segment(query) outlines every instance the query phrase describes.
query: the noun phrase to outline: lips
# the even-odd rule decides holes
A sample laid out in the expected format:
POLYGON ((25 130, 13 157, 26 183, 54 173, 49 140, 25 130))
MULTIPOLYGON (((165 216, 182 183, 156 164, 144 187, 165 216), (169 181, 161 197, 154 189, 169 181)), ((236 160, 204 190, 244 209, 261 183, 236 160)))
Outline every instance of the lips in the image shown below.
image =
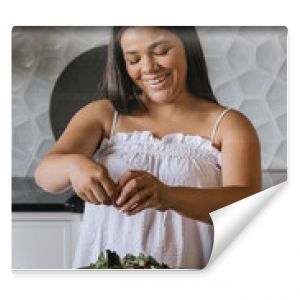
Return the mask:
POLYGON ((154 77, 156 78, 147 79, 145 80, 144 78, 144 82, 146 83, 146 85, 152 88, 158 89, 163 87, 167 81, 168 77, 169 77, 170 73, 169 73, 158 76, 154 77))

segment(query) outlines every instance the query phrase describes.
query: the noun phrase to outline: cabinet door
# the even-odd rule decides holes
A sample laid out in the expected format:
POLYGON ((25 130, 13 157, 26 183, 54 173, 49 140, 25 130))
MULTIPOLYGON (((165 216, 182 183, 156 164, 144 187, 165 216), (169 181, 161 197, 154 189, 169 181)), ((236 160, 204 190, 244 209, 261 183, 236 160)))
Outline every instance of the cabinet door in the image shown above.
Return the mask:
POLYGON ((39 218, 29 217, 27 214, 26 218, 19 217, 13 220, 12 229, 12 269, 60 269, 71 268, 72 262, 72 222, 67 220, 60 220, 56 218, 39 218))

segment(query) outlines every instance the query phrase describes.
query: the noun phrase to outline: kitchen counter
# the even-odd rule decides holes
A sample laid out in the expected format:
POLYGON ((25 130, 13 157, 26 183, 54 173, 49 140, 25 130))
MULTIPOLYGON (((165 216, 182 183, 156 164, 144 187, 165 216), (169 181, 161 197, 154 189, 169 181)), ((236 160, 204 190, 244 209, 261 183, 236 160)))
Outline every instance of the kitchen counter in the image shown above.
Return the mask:
POLYGON ((63 193, 59 194, 54 194, 48 193, 44 191, 36 185, 34 179, 30 177, 12 177, 12 211, 15 212, 71 212, 82 213, 84 206, 83 201, 76 195, 72 189, 70 189, 63 193))

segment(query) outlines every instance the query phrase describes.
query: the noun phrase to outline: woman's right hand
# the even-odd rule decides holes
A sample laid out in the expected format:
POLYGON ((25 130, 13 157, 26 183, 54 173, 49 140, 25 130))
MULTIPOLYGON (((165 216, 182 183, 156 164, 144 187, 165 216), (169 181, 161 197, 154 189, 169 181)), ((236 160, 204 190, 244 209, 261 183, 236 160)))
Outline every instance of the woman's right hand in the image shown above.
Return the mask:
POLYGON ((74 155, 72 166, 68 169, 69 179, 72 186, 76 194, 82 199, 88 202, 92 203, 96 205, 102 204, 107 205, 115 205, 118 195, 117 185, 114 182, 109 176, 107 169, 102 165, 95 162, 89 158, 83 155, 77 154, 79 155, 74 155))

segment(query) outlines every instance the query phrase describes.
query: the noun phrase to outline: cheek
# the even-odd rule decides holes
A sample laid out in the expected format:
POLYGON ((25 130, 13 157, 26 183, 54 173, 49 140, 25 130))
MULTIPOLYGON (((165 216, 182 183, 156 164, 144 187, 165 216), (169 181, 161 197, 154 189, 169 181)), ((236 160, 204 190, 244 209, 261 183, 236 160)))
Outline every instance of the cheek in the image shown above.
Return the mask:
POLYGON ((160 65, 167 69, 176 69, 177 67, 176 57, 172 56, 165 58, 161 58, 158 62, 160 65))
POLYGON ((187 65, 185 59, 180 55, 175 55, 165 60, 164 65, 165 68, 171 69, 177 72, 178 73, 177 76, 180 77, 185 76, 187 68, 187 65))
POLYGON ((137 80, 139 76, 139 72, 137 68, 133 66, 129 65, 126 65, 126 69, 129 76, 133 81, 137 80))
POLYGON ((178 78, 180 78, 180 80, 185 81, 186 81, 187 71, 187 66, 186 62, 182 60, 180 62, 178 59, 177 67, 177 71, 178 75, 177 73, 178 78))

